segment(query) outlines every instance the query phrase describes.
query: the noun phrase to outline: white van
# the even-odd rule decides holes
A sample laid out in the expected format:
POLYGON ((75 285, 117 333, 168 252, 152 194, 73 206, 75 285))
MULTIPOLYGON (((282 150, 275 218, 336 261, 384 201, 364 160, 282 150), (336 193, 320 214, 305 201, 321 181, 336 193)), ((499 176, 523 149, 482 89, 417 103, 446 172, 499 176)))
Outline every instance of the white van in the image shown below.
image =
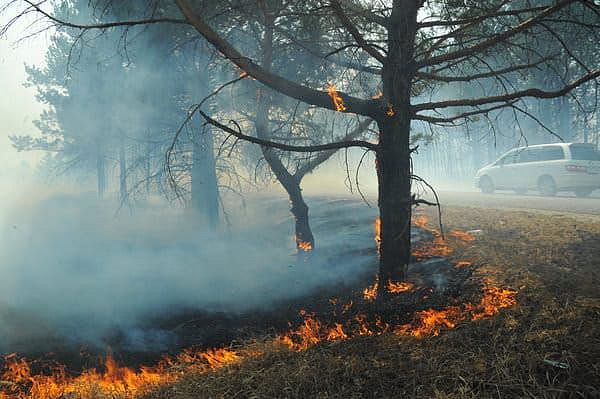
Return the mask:
POLYGON ((516 148, 507 152, 495 162, 480 169, 476 175, 476 183, 483 193, 493 193, 495 189, 512 190, 518 193, 524 193, 529 190, 536 190, 544 195, 553 196, 559 191, 572 191, 579 197, 589 196, 594 190, 600 188, 600 153, 593 144, 564 143, 547 144, 516 148))

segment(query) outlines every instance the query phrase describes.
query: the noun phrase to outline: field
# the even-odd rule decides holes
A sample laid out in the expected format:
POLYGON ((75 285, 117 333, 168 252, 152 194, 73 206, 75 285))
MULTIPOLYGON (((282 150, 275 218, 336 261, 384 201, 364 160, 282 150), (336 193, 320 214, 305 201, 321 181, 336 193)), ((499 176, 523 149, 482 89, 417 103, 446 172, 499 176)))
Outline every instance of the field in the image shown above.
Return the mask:
POLYGON ((451 207, 444 209, 444 225, 448 240, 440 240, 434 209, 423 210, 414 222, 422 227, 420 239, 433 244, 417 245, 415 252, 421 261, 410 269, 408 285, 386 304, 369 300, 369 289, 373 290, 372 274, 365 274, 362 281, 316 290, 309 296, 269 312, 256 314, 253 325, 267 325, 274 312, 290 318, 289 326, 282 326, 280 315, 274 328, 255 328, 252 338, 245 334, 216 350, 188 351, 164 361, 160 366, 138 370, 118 367, 110 358, 104 369, 75 376, 31 377, 17 359, 7 362, 14 367, 1 379, 6 397, 67 398, 141 398, 254 397, 326 398, 377 397, 455 398, 518 397, 546 398, 567 397, 600 397, 600 292, 599 288, 600 227, 595 219, 573 219, 565 216, 475 208, 451 207))
POLYGON ((475 265, 479 276, 492 276, 499 282, 518 291, 517 304, 493 317, 461 324, 455 328, 442 331, 438 336, 422 339, 399 337, 393 334, 361 337, 318 345, 299 353, 273 349, 265 355, 249 359, 210 373, 188 375, 177 383, 152 393, 147 398, 238 397, 412 397, 431 398, 530 397, 540 398, 600 396, 600 279, 599 263, 600 255, 600 227, 597 223, 539 214, 453 207, 445 210, 445 223, 448 227, 466 230, 481 230, 477 240, 449 255, 457 259, 467 259, 475 265))

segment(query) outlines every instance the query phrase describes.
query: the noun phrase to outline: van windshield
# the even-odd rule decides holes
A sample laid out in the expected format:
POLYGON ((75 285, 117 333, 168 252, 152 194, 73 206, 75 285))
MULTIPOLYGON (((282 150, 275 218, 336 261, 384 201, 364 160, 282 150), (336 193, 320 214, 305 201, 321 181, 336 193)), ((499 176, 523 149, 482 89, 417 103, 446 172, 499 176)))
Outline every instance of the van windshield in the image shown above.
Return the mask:
POLYGON ((578 160, 600 161, 600 152, 595 149, 593 145, 571 145, 570 148, 572 159, 578 160))

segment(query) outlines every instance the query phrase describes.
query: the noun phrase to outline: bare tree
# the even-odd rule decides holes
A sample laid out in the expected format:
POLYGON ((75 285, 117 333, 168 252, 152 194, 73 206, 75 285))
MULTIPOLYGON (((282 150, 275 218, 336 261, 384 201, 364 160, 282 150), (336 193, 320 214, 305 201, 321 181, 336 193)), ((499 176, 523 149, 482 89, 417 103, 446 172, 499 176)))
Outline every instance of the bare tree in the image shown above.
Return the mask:
POLYGON ((566 43, 561 36, 561 27, 572 26, 597 38, 599 31, 600 12, 596 3, 589 0, 540 1, 535 4, 525 1, 496 0, 485 2, 426 1, 420 0, 360 1, 356 0, 306 1, 303 14, 279 16, 291 20, 287 34, 294 34, 294 19, 326 19, 332 26, 331 50, 323 54, 321 49, 298 43, 315 56, 322 56, 324 62, 342 63, 356 73, 367 73, 375 76, 382 93, 378 98, 367 97, 359 90, 348 92, 323 90, 275 73, 228 40, 225 33, 234 27, 243 30, 247 25, 240 14, 232 13, 231 19, 223 18, 216 24, 202 12, 202 2, 187 0, 173 0, 184 17, 152 14, 143 18, 88 25, 58 20, 36 3, 25 1, 25 12, 41 13, 50 23, 86 30, 159 23, 190 25, 224 57, 253 78, 273 90, 314 106, 345 113, 362 115, 374 119, 379 129, 379 142, 375 144, 357 140, 310 146, 296 146, 251 136, 204 115, 209 122, 239 138, 262 145, 285 150, 309 152, 354 146, 362 146, 376 151, 381 232, 379 281, 382 288, 390 281, 403 279, 410 256, 410 230, 411 208, 417 200, 411 194, 411 160, 410 133, 412 123, 451 124, 479 115, 484 116, 502 108, 509 108, 515 112, 529 114, 518 103, 526 98, 552 99, 561 97, 587 82, 597 82, 600 70, 590 67, 578 52, 578 43, 566 43), (423 99, 424 90, 434 94, 438 85, 460 81, 475 85, 488 80, 495 82, 473 98, 457 98, 450 95, 433 100, 423 99), (549 64, 561 83, 559 87, 534 86, 528 81, 513 82, 509 77, 540 65, 549 64), (562 50, 559 54, 551 53, 542 46, 549 41, 557 42, 562 50))

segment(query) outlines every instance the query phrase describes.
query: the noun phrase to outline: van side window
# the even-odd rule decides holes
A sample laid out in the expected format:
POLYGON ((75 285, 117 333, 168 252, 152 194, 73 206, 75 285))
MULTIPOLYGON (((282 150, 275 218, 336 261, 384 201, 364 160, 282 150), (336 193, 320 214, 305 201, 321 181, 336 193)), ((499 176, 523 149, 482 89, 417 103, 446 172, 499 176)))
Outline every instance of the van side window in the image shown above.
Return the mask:
POLYGON ((512 164, 517 162, 517 155, 518 155, 516 151, 512 151, 501 158, 496 162, 496 165, 505 165, 512 164))
POLYGON ((526 148, 520 152, 519 159, 519 163, 524 163, 537 161, 536 150, 537 149, 530 148, 526 148))
POLYGON ((537 147, 524 149, 521 153, 518 161, 524 163, 531 162, 547 161, 564 159, 564 152, 562 148, 558 146, 549 146, 547 147, 537 147))
POLYGON ((552 146, 548 147, 542 147, 541 149, 543 150, 540 155, 540 160, 542 161, 559 160, 566 158, 564 156, 564 152, 562 148, 563 147, 555 146, 552 146))
POLYGON ((595 149, 593 145, 584 145, 586 144, 581 145, 573 144, 570 148, 572 159, 577 160, 581 160, 600 161, 600 152, 595 149))

